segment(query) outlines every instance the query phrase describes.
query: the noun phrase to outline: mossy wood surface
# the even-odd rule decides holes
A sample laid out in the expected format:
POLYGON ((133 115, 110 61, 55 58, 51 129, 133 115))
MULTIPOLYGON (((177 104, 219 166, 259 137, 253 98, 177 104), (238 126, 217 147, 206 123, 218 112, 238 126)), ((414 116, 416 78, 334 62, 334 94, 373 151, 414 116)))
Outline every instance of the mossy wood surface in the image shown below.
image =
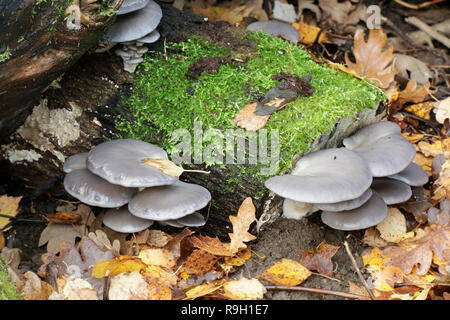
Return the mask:
MULTIPOLYGON (((272 129, 279 130, 280 160, 277 173, 290 171, 292 162, 305 152, 317 149, 338 146, 344 138, 360 127, 377 119, 376 111, 384 97, 379 90, 353 77, 313 61, 302 48, 283 40, 259 33, 246 35, 243 30, 223 22, 205 21, 202 17, 179 11, 163 5, 163 17, 158 29, 162 35, 161 40, 152 45, 144 61, 133 76, 123 71, 121 59, 111 53, 84 55, 61 79, 59 88, 49 88, 42 97, 48 99, 48 109, 71 109, 71 103, 76 103, 83 111, 77 121, 80 129, 80 137, 64 147, 58 146, 56 136, 49 139, 55 150, 66 157, 89 149, 102 141, 116 137, 133 137, 161 145, 170 153, 179 141, 171 141, 171 131, 183 128, 192 133, 194 120, 201 121, 203 131, 213 128, 223 130, 239 128, 231 123, 238 110, 266 94, 269 89, 278 84, 272 76, 286 71, 299 76, 312 75, 311 85, 315 87, 314 95, 299 98, 271 116, 264 128, 270 138, 272 129), (227 62, 221 64, 217 72, 204 74, 195 79, 186 76, 189 65, 203 57, 228 57, 227 62)), ((235 215, 245 197, 253 197, 258 217, 262 212, 275 211, 279 206, 281 200, 269 193, 263 183, 270 175, 261 174, 261 169, 269 165, 227 164, 211 162, 182 166, 210 170, 211 174, 184 173, 180 179, 200 184, 209 189, 212 194, 211 206, 201 211, 208 216, 208 222, 201 232, 226 239, 230 230, 229 215, 235 215)), ((53 195, 59 197, 66 196, 60 180, 50 178, 63 175, 62 163, 54 153, 40 150, 15 133, 5 141, 9 149, 32 150, 43 156, 34 162, 16 162, 12 164, 0 153, 0 174, 6 175, 27 185, 51 190, 53 195)), ((204 141, 202 146, 208 146, 212 141, 204 141)))

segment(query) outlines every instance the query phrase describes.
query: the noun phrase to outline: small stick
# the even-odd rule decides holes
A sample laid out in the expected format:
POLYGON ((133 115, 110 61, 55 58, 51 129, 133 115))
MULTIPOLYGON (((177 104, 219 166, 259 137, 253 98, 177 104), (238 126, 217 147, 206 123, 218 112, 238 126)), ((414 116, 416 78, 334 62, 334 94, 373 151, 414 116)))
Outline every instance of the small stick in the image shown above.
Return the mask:
POLYGON ((268 290, 283 290, 296 291, 305 292, 316 293, 332 295, 338 296, 351 299, 367 299, 367 297, 365 296, 349 293, 335 291, 323 289, 314 288, 310 288, 299 286, 270 286, 272 285, 264 287, 268 290))
POLYGON ((310 271, 311 273, 311 274, 322 277, 326 278, 330 280, 332 280, 338 282, 343 282, 340 280, 335 278, 322 274, 310 271))
POLYGON ((450 39, 444 35, 436 31, 431 27, 422 21, 418 18, 413 16, 405 18, 406 22, 415 26, 421 30, 425 32, 431 37, 445 45, 448 48, 450 48, 450 39))
POLYGON ((411 9, 419 9, 430 5, 435 4, 446 1, 447 0, 434 0, 428 1, 418 4, 411 4, 401 0, 394 0, 394 2, 411 9))
POLYGON ((347 253, 358 275, 365 288, 368 293, 370 297, 370 299, 375 300, 375 296, 374 295, 368 286, 367 282, 366 282, 361 273, 356 263, 356 261, 351 252, 348 245, 347 241, 344 241, 344 245, 347 253))

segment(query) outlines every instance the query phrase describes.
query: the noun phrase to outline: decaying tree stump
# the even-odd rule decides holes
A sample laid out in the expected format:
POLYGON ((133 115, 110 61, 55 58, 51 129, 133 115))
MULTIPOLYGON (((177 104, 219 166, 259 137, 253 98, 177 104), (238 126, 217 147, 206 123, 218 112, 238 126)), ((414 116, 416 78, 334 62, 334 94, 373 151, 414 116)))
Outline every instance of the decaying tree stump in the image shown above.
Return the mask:
MULTIPOLYGON (((39 105, 22 126, 6 139, 0 149, 0 169, 13 180, 20 181, 27 185, 38 187, 55 175, 63 176, 62 165, 65 157, 85 151, 108 138, 114 137, 117 132, 114 126, 114 117, 128 113, 121 103, 121 96, 126 95, 133 84, 133 76, 123 71, 121 59, 111 53, 96 54, 88 53, 69 69, 76 59, 74 42, 68 40, 64 43, 54 42, 60 48, 68 48, 63 51, 70 63, 49 68, 43 74, 39 85, 29 85, 30 77, 24 77, 6 85, 0 83, 0 93, 10 87, 21 88, 29 86, 26 97, 19 94, 20 89, 6 96, 0 97, 4 103, 20 105, 19 109, 1 108, 1 119, 14 119, 15 124, 22 123, 30 105, 38 105, 32 102, 32 98, 38 96, 41 89, 50 83, 53 75, 58 71, 68 70, 56 86, 50 87, 41 97, 39 105)), ((197 175, 181 176, 191 182, 200 184, 209 189, 216 205, 204 209, 203 213, 208 214, 208 223, 201 231, 213 236, 226 237, 230 230, 229 215, 235 214, 245 197, 253 197, 255 192, 251 181, 242 180, 231 194, 220 187, 220 182, 229 179, 229 171, 213 166, 209 175, 197 175)), ((162 49, 164 42, 187 40, 190 35, 202 36, 214 42, 219 34, 221 43, 231 43, 236 40, 232 35, 243 31, 224 22, 205 21, 202 17, 163 6, 163 17, 159 29, 162 40, 149 46, 152 50, 162 49)), ((379 110, 368 109, 356 117, 339 121, 332 132, 326 132, 310 146, 312 150, 339 146, 344 138, 359 128, 380 119, 379 110)), ((22 56, 18 56, 0 67, 0 77, 4 77, 3 70, 8 71, 14 61, 25 63, 42 63, 42 57, 53 53, 55 48, 44 52, 39 56, 34 56, 31 43, 27 48, 21 48, 22 56)), ((254 200, 257 211, 257 217, 264 213, 276 212, 280 207, 281 199, 268 191, 265 196, 254 200)), ((87 49, 101 36, 100 29, 80 42, 80 48, 87 49)), ((55 195, 67 196, 62 187, 62 183, 58 183, 52 191, 55 195)), ((14 127, 3 120, 2 130, 9 130, 14 127)), ((64 31, 56 28, 64 34, 63 38, 68 38, 64 31)), ((199 169, 205 168, 200 164, 199 169)))
MULTIPOLYGON (((88 50, 97 43, 103 34, 103 30, 113 22, 115 17, 107 13, 106 8, 101 8, 89 12, 89 19, 84 11, 78 7, 82 15, 80 19, 74 17, 74 21, 68 19, 66 10, 72 2, 71 0, 9 0, 11 1, 0 1, 0 139, 7 136, 20 126, 35 104, 41 92, 66 71, 88 50)), ((115 9, 119 7, 123 0, 113 0, 110 9, 115 9)))

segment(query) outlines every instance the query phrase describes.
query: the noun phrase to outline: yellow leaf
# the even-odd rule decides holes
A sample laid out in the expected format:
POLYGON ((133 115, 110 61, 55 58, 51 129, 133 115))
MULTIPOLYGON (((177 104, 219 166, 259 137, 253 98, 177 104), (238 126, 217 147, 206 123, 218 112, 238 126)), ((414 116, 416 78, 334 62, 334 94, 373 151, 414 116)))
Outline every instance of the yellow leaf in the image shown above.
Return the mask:
POLYGON ((409 141, 408 142, 412 143, 410 144, 415 144, 420 141, 424 138, 424 134, 416 133, 407 133, 405 132, 400 134, 409 141))
POLYGON ((265 289, 262 283, 258 279, 252 279, 243 278, 239 280, 231 280, 227 282, 223 285, 224 295, 230 299, 235 300, 253 300, 262 299, 265 293, 265 289))
POLYGON ((363 265, 365 266, 370 265, 383 266, 387 259, 383 254, 383 252, 378 248, 374 248, 367 254, 366 254, 362 257, 363 259, 363 265))
POLYGON ((146 267, 146 268, 142 270, 142 274, 146 277, 148 278, 152 278, 156 279, 163 284, 170 286, 174 286, 177 284, 178 280, 177 276, 174 272, 170 272, 159 266, 151 265, 150 265, 146 267))
POLYGON ((127 256, 120 256, 115 258, 107 260, 100 261, 95 264, 92 273, 92 278, 102 278, 106 276, 111 276, 119 274, 124 272, 139 271, 145 268, 146 264, 142 262, 139 258, 127 256))
POLYGON ((427 172, 428 176, 431 176, 432 172, 432 162, 433 158, 424 156, 422 153, 418 152, 416 152, 416 155, 413 161, 414 163, 418 165, 427 172))
POLYGON ((373 266, 370 270, 373 280, 373 284, 376 289, 382 291, 393 291, 394 289, 393 287, 395 283, 402 282, 404 274, 400 268, 396 267, 388 266, 389 267, 380 268, 377 266, 373 266))
POLYGON ((432 199, 440 201, 446 198, 450 200, 450 160, 446 160, 444 164, 442 165, 439 177, 434 183, 435 188, 433 192, 433 196, 432 199))
POLYGON ((225 257, 225 261, 224 265, 233 266, 240 266, 244 265, 247 260, 251 258, 251 249, 252 248, 248 247, 240 250, 236 256, 232 257, 225 257))
POLYGON ((261 274, 260 278, 268 281, 277 285, 294 286, 298 285, 310 276, 311 272, 301 264, 299 262, 289 259, 283 258, 281 261, 277 262, 261 274))
MULTIPOLYGON (((1 197, 0 195, 0 214, 12 217, 16 216, 18 212, 19 203, 22 197, 23 196, 17 197, 10 197, 6 195, 2 195, 1 197)), ((0 229, 6 226, 10 221, 10 219, 5 217, 0 217, 0 229)), ((8 228, 3 231, 10 229, 8 228)))
POLYGON ((362 241, 366 244, 372 247, 383 247, 389 244, 388 243, 380 237, 380 232, 375 228, 371 227, 371 228, 366 229, 362 241))
POLYGON ((160 248, 152 248, 148 249, 141 250, 138 256, 142 262, 148 265, 164 266, 165 267, 170 268, 176 265, 176 262, 178 258, 175 254, 167 250, 160 248))
POLYGON ((422 154, 427 157, 434 157, 444 153, 445 158, 450 158, 450 138, 446 138, 441 140, 437 139, 431 142, 421 141, 417 144, 418 147, 422 154))
POLYGON ((430 113, 433 108, 433 103, 431 102, 425 102, 421 103, 415 104, 405 107, 404 110, 413 114, 421 118, 428 120, 430 120, 430 113))
POLYGON ((174 163, 171 161, 167 159, 157 159, 145 158, 141 160, 141 162, 147 165, 155 168, 170 176, 177 178, 184 172, 184 169, 178 166, 174 163))
POLYGON ((231 222, 233 227, 233 232, 228 234, 231 240, 228 246, 230 251, 234 253, 238 252, 239 249, 246 247, 245 241, 246 242, 256 239, 257 238, 248 232, 250 226, 256 219, 255 212, 256 210, 251 197, 249 197, 244 200, 239 209, 237 216, 228 216, 231 222))
POLYGON ((185 300, 187 299, 191 300, 199 297, 204 296, 213 292, 220 288, 223 285, 218 285, 214 283, 208 283, 210 284, 205 284, 199 285, 189 290, 185 293, 186 296, 185 300))
MULTIPOLYGON (((307 44, 313 44, 321 30, 319 27, 311 25, 306 24, 302 22, 297 22, 299 23, 293 23, 292 26, 298 30, 300 35, 300 37, 299 41, 302 43, 307 44)), ((327 38, 326 34, 322 32, 319 37, 319 38, 316 43, 330 43, 330 42, 327 38)))

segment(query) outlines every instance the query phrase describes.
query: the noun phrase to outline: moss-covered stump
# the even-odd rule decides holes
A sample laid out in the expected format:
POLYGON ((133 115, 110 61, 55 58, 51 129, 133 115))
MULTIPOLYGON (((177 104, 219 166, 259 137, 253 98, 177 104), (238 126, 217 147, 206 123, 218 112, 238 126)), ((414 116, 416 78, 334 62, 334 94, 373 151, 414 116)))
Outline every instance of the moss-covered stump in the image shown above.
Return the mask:
MULTIPOLYGON (((382 92, 373 86, 313 60, 300 46, 260 33, 246 34, 243 30, 221 22, 206 21, 201 17, 163 7, 163 18, 158 28, 163 39, 151 46, 149 52, 132 77, 123 71, 120 58, 109 53, 85 55, 59 82, 60 88, 50 88, 43 96, 47 102, 41 102, 39 109, 25 125, 11 136, 1 148, 2 167, 15 180, 25 181, 26 185, 40 187, 55 174, 62 176, 62 164, 65 157, 88 150, 94 145, 112 137, 131 137, 157 144, 166 149, 173 160, 181 160, 182 167, 209 170, 211 174, 183 173, 181 179, 202 185, 211 191, 213 201, 201 212, 208 216, 208 224, 199 231, 210 235, 227 238, 230 227, 228 216, 236 213, 243 200, 249 196, 253 198, 258 218, 264 213, 278 212, 280 201, 264 187, 264 181, 271 176, 289 171, 300 156, 308 151, 338 146, 344 138, 360 127, 379 119, 378 107, 384 99, 382 92), (245 139, 247 148, 236 150, 237 138, 226 140, 227 132, 244 135, 248 133, 231 123, 237 112, 249 103, 263 98, 270 89, 280 83, 271 77, 282 72, 288 72, 299 77, 311 75, 310 84, 316 89, 312 95, 300 96, 280 110, 272 114, 266 124, 255 136, 245 139), (260 153, 249 161, 254 137, 268 140, 268 148, 262 148, 260 143, 255 144, 257 152, 266 152, 265 163, 260 153), (39 121, 46 118, 57 119, 57 115, 66 124, 61 133, 56 122, 39 125, 39 121), (226 152, 218 152, 215 157, 204 157, 211 151, 217 151, 222 141, 226 152), (196 69, 191 66, 198 61, 214 62, 196 69), (191 146, 191 155, 182 151, 180 147, 191 146), (244 163, 236 161, 240 151, 245 157, 244 163), (234 157, 226 147, 226 141, 230 141, 234 157), (48 131, 39 134, 43 127, 48 131)), ((60 197, 63 190, 59 182, 60 197)))
POLYGON ((208 224, 212 229, 205 227, 209 234, 220 226, 227 227, 228 214, 234 214, 244 198, 249 196, 253 198, 259 214, 276 208, 279 201, 275 201, 264 186, 264 182, 268 177, 290 171, 293 162, 304 153, 312 150, 338 146, 344 138, 358 128, 376 120, 376 111, 384 95, 377 89, 353 77, 313 61, 305 50, 291 43, 262 33, 248 33, 230 47, 195 37, 180 43, 168 43, 164 52, 146 57, 135 77, 135 85, 131 94, 124 102, 125 109, 130 113, 115 121, 122 137, 130 137, 159 144, 184 166, 197 167, 211 171, 211 175, 185 174, 187 180, 204 185, 213 193, 213 200, 208 224), (270 89, 279 83, 271 77, 282 72, 289 72, 300 77, 310 74, 312 78, 310 84, 316 89, 313 95, 299 96, 290 104, 271 115, 265 126, 255 134, 245 132, 231 123, 238 111, 246 105, 263 97, 270 89), (245 163, 237 161, 238 134, 247 134, 246 155, 245 163), (252 139, 258 140, 257 154, 251 152, 252 139), (266 152, 269 158, 273 156, 267 164, 261 157, 261 152, 266 152), (277 147, 269 142, 279 142, 279 154, 273 150, 277 147), (268 147, 261 145, 261 139, 268 139, 268 147), (217 152, 208 157, 210 150, 217 152), (230 144, 232 150, 226 149, 230 144))

